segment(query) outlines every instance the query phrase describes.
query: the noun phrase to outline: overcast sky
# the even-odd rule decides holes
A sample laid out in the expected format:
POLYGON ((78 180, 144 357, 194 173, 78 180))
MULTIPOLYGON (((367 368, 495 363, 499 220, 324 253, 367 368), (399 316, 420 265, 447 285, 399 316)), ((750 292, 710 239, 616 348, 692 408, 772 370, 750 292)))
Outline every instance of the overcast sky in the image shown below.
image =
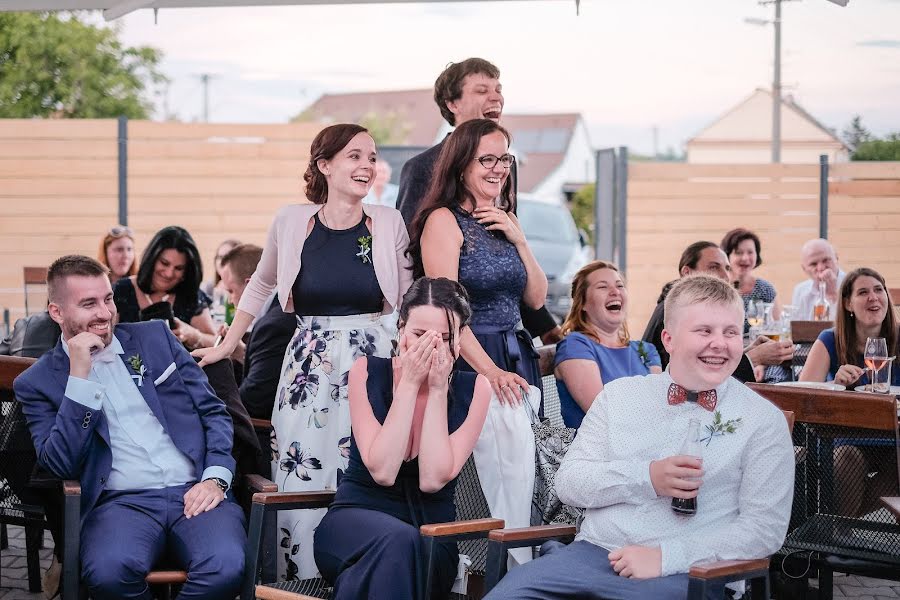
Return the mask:
MULTIPOLYGON (((581 15, 576 17, 574 1, 530 1, 161 10, 155 26, 152 11, 140 11, 120 19, 125 43, 156 46, 164 51, 163 71, 173 80, 168 93, 168 109, 185 121, 201 116, 202 89, 196 74, 212 73, 209 120, 219 122, 284 122, 324 93, 430 87, 445 64, 471 56, 485 57, 500 67, 507 112, 581 112, 596 147, 627 145, 635 152, 653 152, 652 127, 659 127, 659 149, 681 148, 685 140, 758 88, 772 85, 773 27, 745 24, 744 17, 773 18, 774 9, 751 0, 581 0, 581 15)), ((785 91, 827 126, 841 130, 856 113, 877 134, 900 130, 900 0, 853 0, 844 8, 824 0, 784 2, 782 78, 785 91)))

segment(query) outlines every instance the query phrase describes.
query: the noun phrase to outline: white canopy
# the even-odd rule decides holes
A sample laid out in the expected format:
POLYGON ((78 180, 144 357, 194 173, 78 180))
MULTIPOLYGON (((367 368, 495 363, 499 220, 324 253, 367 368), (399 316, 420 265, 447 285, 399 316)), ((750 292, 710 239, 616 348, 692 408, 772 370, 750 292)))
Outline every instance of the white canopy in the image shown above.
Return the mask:
MULTIPOLYGON (((229 6, 299 5, 328 4, 398 3, 420 2, 424 0, 0 0, 0 11, 53 11, 103 9, 104 18, 109 21, 139 9, 154 8, 224 7, 229 6)), ((439 0, 443 1, 472 1, 470 0, 439 0)))

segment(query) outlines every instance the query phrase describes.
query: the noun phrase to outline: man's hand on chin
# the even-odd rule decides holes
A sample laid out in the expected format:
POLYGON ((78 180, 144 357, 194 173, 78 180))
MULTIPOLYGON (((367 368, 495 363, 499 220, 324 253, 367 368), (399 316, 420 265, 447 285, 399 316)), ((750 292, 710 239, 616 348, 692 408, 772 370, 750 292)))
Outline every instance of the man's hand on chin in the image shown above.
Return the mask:
POLYGON ((647 579, 661 577, 661 551, 659 547, 648 547, 636 545, 630 545, 610 552, 608 556, 613 570, 620 576, 639 579, 647 579))
POLYGON ((211 478, 193 485, 184 496, 184 515, 188 518, 194 517, 204 512, 211 510, 220 504, 224 499, 224 494, 218 485, 211 478))

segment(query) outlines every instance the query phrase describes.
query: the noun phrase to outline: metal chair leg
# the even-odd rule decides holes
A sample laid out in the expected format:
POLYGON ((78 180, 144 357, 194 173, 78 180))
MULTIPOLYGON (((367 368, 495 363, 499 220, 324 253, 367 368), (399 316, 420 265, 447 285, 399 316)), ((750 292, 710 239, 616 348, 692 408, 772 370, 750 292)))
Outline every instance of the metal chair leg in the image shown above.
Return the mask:
POLYGON ((40 539, 43 535, 43 529, 32 525, 25 525, 26 557, 29 591, 33 593, 38 593, 42 591, 39 553, 40 539))

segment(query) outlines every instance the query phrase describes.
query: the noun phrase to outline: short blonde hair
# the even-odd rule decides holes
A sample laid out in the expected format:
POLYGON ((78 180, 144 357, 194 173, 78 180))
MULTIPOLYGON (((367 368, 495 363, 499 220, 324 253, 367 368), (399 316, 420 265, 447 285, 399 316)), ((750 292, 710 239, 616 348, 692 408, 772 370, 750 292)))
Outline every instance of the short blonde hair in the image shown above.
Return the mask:
POLYGON ((739 308, 743 315, 744 309, 743 300, 732 284, 719 278, 701 274, 692 274, 679 279, 673 286, 665 299, 664 310, 664 327, 669 330, 680 309, 686 306, 707 303, 739 308))

